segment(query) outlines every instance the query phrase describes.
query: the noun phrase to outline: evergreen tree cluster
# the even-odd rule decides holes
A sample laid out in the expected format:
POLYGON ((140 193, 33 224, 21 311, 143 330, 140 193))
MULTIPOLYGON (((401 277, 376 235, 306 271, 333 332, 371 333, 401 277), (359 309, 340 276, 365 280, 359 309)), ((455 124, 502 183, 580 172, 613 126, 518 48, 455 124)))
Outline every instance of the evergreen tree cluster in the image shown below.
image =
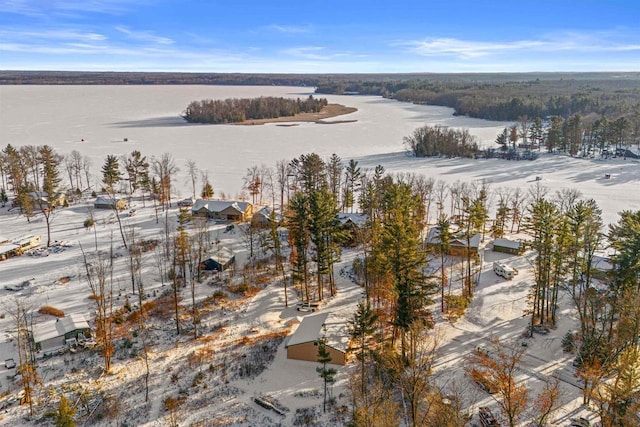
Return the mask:
POLYGON ((415 129, 411 135, 403 138, 403 142, 416 157, 430 157, 437 156, 456 157, 475 158, 479 152, 477 138, 470 134, 468 129, 451 129, 437 125, 435 126, 425 126, 415 129))
POLYGON ((604 154, 608 152, 612 154, 640 142, 640 109, 629 117, 621 116, 614 120, 610 120, 603 116, 591 116, 585 117, 579 114, 575 114, 565 119, 560 116, 552 116, 544 121, 539 116, 532 119, 526 116, 519 117, 517 123, 509 128, 505 128, 497 137, 495 141, 504 152, 509 148, 516 148, 516 145, 539 150, 543 147, 549 152, 562 152, 573 156, 580 155, 585 156, 594 154, 596 150, 604 154))
POLYGON ((574 114, 586 115, 594 113, 611 118, 630 115, 638 111, 640 104, 640 95, 637 90, 638 76, 631 74, 618 79, 608 78, 605 74, 581 75, 509 75, 437 75, 426 77, 415 76, 411 78, 402 76, 384 81, 377 79, 342 80, 334 78, 324 79, 317 86, 316 93, 327 94, 342 94, 350 92, 371 95, 377 95, 412 103, 447 106, 455 109, 455 114, 490 120, 516 121, 520 116, 545 117, 555 115, 567 118, 574 114))
POLYGON ((301 113, 317 113, 328 104, 326 98, 315 99, 311 95, 306 99, 291 99, 279 97, 263 97, 248 99, 239 99, 233 98, 222 100, 212 100, 192 101, 187 107, 183 114, 184 119, 191 123, 219 124, 232 123, 238 123, 254 119, 266 119, 282 117, 291 117, 301 113))

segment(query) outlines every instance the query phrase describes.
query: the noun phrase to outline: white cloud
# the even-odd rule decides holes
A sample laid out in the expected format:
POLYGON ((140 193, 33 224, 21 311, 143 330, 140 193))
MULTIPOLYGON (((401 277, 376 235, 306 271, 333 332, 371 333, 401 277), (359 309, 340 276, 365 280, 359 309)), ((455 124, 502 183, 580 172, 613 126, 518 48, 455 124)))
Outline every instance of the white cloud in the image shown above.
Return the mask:
POLYGON ((272 24, 267 27, 268 29, 283 33, 299 34, 302 33, 312 33, 313 29, 311 26, 307 25, 298 26, 294 25, 284 25, 272 24))
POLYGON ((280 53, 286 56, 290 56, 306 60, 323 61, 327 61, 349 56, 354 57, 365 57, 365 55, 353 54, 346 52, 329 52, 326 47, 318 46, 304 46, 302 47, 295 47, 281 50, 280 53))
POLYGON ((105 35, 93 32, 86 32, 74 30, 58 29, 28 30, 18 30, 14 29, 0 31, 0 38, 7 40, 39 39, 48 40, 63 40, 99 42, 108 39, 105 35))
MULTIPOLYGON (((27 0, 1 0, 2 12, 34 17, 45 17, 53 14, 57 15, 81 17, 83 13, 98 13, 112 15, 121 15, 129 11, 133 5, 130 0, 47 0, 43 1, 27 0)), ((135 6, 138 6, 149 3, 149 0, 136 0, 135 6)))
POLYGON ((429 38, 418 40, 392 43, 391 45, 405 47, 410 51, 419 55, 428 57, 447 56, 457 57, 463 59, 475 58, 505 53, 522 52, 561 52, 565 51, 580 52, 634 51, 640 50, 640 43, 636 41, 630 43, 623 41, 620 33, 610 32, 597 32, 589 34, 577 32, 563 32, 543 36, 539 38, 507 41, 500 41, 490 42, 486 41, 466 40, 454 38, 429 38))
POLYGON ((173 39, 166 37, 154 35, 152 32, 146 31, 140 31, 132 30, 127 27, 123 26, 118 26, 114 28, 120 32, 124 34, 129 38, 133 40, 153 43, 163 45, 169 45, 174 43, 173 39))

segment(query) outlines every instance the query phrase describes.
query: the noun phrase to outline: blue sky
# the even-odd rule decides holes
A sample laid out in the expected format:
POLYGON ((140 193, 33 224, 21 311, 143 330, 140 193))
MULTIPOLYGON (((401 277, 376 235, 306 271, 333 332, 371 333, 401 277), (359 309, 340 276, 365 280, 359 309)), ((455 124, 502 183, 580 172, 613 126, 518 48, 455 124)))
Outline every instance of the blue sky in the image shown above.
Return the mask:
POLYGON ((640 2, 634 0, 466 1, 444 0, 402 1, 327 1, 161 0, 0 0, 0 70, 156 71, 302 73, 465 72, 568 71, 640 71, 640 2))

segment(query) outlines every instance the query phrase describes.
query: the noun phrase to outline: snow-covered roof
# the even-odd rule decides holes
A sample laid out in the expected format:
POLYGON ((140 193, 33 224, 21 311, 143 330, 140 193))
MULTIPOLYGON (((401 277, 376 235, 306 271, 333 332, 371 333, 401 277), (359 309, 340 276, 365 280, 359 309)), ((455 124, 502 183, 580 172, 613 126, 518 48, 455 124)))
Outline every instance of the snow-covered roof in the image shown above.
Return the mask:
POLYGON ((83 315, 71 314, 63 318, 57 320, 65 334, 76 330, 85 329, 89 328, 88 322, 86 320, 83 315))
POLYGON ((304 317, 302 321, 287 343, 287 347, 318 340, 322 331, 322 328, 329 314, 327 313, 322 313, 304 317))
POLYGON ((57 320, 52 320, 35 325, 33 331, 33 339, 35 343, 39 343, 61 336, 61 335, 57 328, 57 320))
POLYGON ((20 247, 20 246, 10 243, 3 243, 1 244, 0 245, 0 255, 11 252, 20 247))
POLYGON ((467 247, 467 243, 468 243, 469 247, 471 248, 475 248, 479 247, 481 236, 478 232, 470 238, 468 242, 467 242, 467 238, 465 237, 458 236, 450 241, 450 245, 467 247))
POLYGON ((78 330, 89 329, 89 325, 83 315, 75 314, 70 314, 68 316, 36 325, 33 332, 33 338, 35 343, 39 343, 51 339, 64 336, 66 334, 78 330))
POLYGON ((346 353, 350 343, 351 337, 348 331, 346 320, 332 315, 325 322, 326 335, 327 345, 335 349, 346 353))
MULTIPOLYGON (((426 244, 440 244, 440 230, 437 226, 430 229, 427 235, 426 240, 426 244)), ((467 247, 467 238, 460 234, 458 234, 450 240, 450 246, 460 246, 467 247)), ((479 247, 481 236, 478 232, 469 239, 469 245, 471 248, 475 248, 479 247)))
POLYGON ((192 207, 192 211, 199 211, 203 208, 210 212, 218 213, 223 211, 231 207, 236 210, 240 213, 244 213, 250 204, 247 202, 235 201, 215 200, 211 200, 197 199, 192 207))
POLYGON ((208 259, 215 261, 222 265, 226 265, 229 261, 233 259, 235 255, 233 251, 225 247, 221 247, 214 250, 212 254, 208 259))
POLYGON ((498 246, 517 250, 521 248, 522 246, 522 242, 518 241, 514 241, 506 239, 500 238, 496 238, 494 242, 494 246, 498 246))
MULTIPOLYGON (((256 212, 254 215, 255 216, 261 217, 269 221, 271 220, 272 211, 271 207, 267 206, 265 206, 256 212)), ((282 217, 279 213, 275 212, 275 217, 276 221, 281 221, 282 217)))
POLYGON ((106 205, 113 206, 117 204, 120 200, 124 200, 125 199, 117 198, 119 199, 113 198, 100 196, 98 197, 97 197, 94 203, 94 205, 106 205))
POLYGON ((28 236, 24 236, 13 240, 12 243, 13 243, 19 246, 23 246, 31 244, 34 240, 38 241, 41 240, 41 236, 30 235, 28 236))
POLYGON ((440 228, 436 226, 437 227, 432 227, 428 232, 426 239, 426 243, 429 244, 439 244, 440 242, 440 228))
POLYGON ((340 351, 346 352, 350 341, 350 337, 346 331, 346 322, 342 321, 338 318, 330 317, 330 313, 322 313, 304 317, 302 321, 287 343, 286 347, 316 341, 323 336, 326 338, 326 345, 340 351))
POLYGON ((365 214, 355 213, 338 213, 336 216, 340 222, 341 225, 344 225, 350 222, 354 224, 359 227, 365 226, 367 221, 369 220, 369 216, 365 214))

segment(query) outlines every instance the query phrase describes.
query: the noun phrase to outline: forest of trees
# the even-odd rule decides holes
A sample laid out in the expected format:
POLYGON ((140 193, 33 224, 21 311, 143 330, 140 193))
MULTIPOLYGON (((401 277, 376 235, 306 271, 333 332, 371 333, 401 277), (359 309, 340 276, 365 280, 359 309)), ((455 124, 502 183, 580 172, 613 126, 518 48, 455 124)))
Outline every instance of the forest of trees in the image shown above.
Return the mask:
POLYGON ((640 73, 476 73, 445 74, 431 73, 393 74, 278 74, 204 73, 163 73, 0 71, 0 84, 204 84, 227 85, 286 85, 316 87, 316 93, 331 94, 358 93, 364 95, 376 95, 408 102, 445 106, 453 108, 456 114, 492 120, 503 120, 514 121, 523 116, 545 118, 549 116, 559 116, 565 119, 576 113, 585 116, 595 114, 614 120, 622 116, 628 117, 639 115, 640 93, 638 89, 640 73))
POLYGON ((497 137, 495 142, 499 145, 502 151, 523 147, 540 150, 544 147, 547 152, 559 152, 574 156, 591 156, 597 151, 603 154, 615 155, 617 151, 623 151, 627 148, 640 143, 640 112, 628 117, 622 116, 614 120, 610 120, 603 116, 574 114, 565 119, 560 116, 552 116, 545 120, 539 117, 531 118, 527 116, 519 117, 516 123, 509 128, 505 128, 497 137))
POLYGON ((246 120, 285 117, 291 117, 301 113, 317 113, 328 104, 326 98, 315 99, 310 95, 306 100, 277 97, 263 97, 248 99, 236 99, 192 101, 183 113, 183 117, 190 123, 220 124, 231 123, 240 123, 246 120))
POLYGON ((360 80, 347 81, 335 79, 320 82, 315 93, 328 94, 340 94, 348 92, 383 96, 401 101, 450 107, 455 110, 455 114, 491 120, 509 120, 514 121, 523 116, 536 117, 558 116, 566 118, 574 114, 588 115, 593 113, 613 119, 623 116, 638 115, 640 110, 640 93, 637 89, 639 77, 633 73, 622 76, 618 79, 607 78, 606 74, 596 74, 589 75, 543 75, 519 75, 519 79, 508 75, 490 75, 483 78, 474 75, 457 79, 440 77, 427 78, 412 81, 399 78, 389 82, 360 80))
MULTIPOLYGON (((355 160, 345 162, 335 154, 326 159, 314 153, 278 162, 273 169, 265 165, 248 168, 244 186, 255 199, 281 209, 282 222, 273 215, 270 227, 259 229, 248 223, 242 239, 250 252, 246 271, 238 278, 243 286, 252 286, 258 264, 272 265, 272 280, 286 290, 291 283, 302 301, 322 301, 339 293, 334 274, 348 238, 355 241, 354 274, 364 293, 350 324, 358 365, 349 382, 353 426, 464 426, 468 420, 460 389, 438 386, 432 374, 438 357, 438 339, 432 331, 436 319, 431 310, 440 310, 449 320, 462 315, 475 294, 479 259, 469 252, 456 260, 460 286, 451 291, 452 266, 445 263, 448 242, 454 234, 466 240, 476 233, 499 235, 523 231, 528 235, 534 277, 525 314, 530 319, 529 333, 567 321, 558 310, 560 297, 568 295, 578 316, 578 327, 563 338, 565 350, 574 353, 583 385, 583 400, 595 404, 604 426, 636 425, 640 392, 640 269, 637 262, 640 243, 640 212, 622 211, 618 222, 605 228, 596 201, 583 199, 578 190, 551 191, 537 183, 527 191, 492 187, 484 182, 446 182, 414 174, 387 174, 382 166, 364 171, 355 160), (335 214, 355 211, 367 216, 366 223, 347 237, 335 214), (595 269, 596 251, 614 247, 611 271, 595 269), (441 243, 432 247, 425 245, 426 226, 435 224, 440 228, 441 243), (432 304, 439 295, 442 300, 438 308, 432 304), (286 240, 279 236, 286 229, 286 240)), ((177 166, 170 154, 149 158, 136 151, 122 157, 108 155, 100 167, 99 184, 109 194, 135 194, 155 205, 156 219, 163 213, 163 239, 153 248, 153 259, 142 256, 142 242, 133 227, 128 229, 118 222, 124 250, 132 288, 139 296, 135 327, 142 343, 141 360, 145 361, 148 399, 149 345, 145 322, 151 305, 143 300, 145 262, 153 262, 167 291, 159 296, 175 323, 176 336, 186 332, 196 339, 207 332, 199 327, 200 308, 194 291, 202 279, 199 266, 210 243, 206 220, 191 218, 188 210, 180 210, 174 227, 168 219, 177 166)), ((0 156, 1 183, 14 195, 26 219, 35 214, 22 197, 31 190, 72 193, 95 186, 89 180, 92 165, 78 152, 62 155, 47 146, 6 146, 0 156)), ((550 380, 535 397, 517 378, 523 350, 495 341, 491 352, 474 352, 467 356, 465 370, 470 378, 491 387, 503 417, 513 427, 527 414, 533 414, 542 426, 559 404, 558 385, 550 380)), ((100 251, 83 248, 86 281, 96 308, 96 328, 106 373, 118 347, 112 342, 124 339, 119 326, 126 312, 115 305, 112 251, 100 251)), ((33 388, 39 386, 34 360, 26 349, 20 361, 27 404, 33 388)), ((190 160, 185 164, 195 196, 199 179, 203 193, 213 194, 209 177, 190 160)), ((16 318, 18 335, 27 333, 26 307, 20 306, 11 315, 16 318)), ((50 214, 63 207, 49 204, 50 214)))
POLYGON ((563 153, 571 156, 594 157, 597 153, 603 156, 625 156, 627 148, 640 146, 640 114, 627 117, 622 116, 612 121, 603 116, 574 114, 566 119, 560 116, 552 116, 545 120, 539 117, 532 118, 522 116, 511 126, 502 130, 496 137, 497 148, 480 149, 476 138, 465 129, 459 130, 436 126, 423 126, 418 128, 410 135, 402 139, 409 152, 417 157, 431 157, 435 156, 476 158, 477 157, 502 157, 508 159, 536 159, 536 152, 544 150, 550 153, 563 153), (526 153, 517 151, 518 147, 529 151, 526 153))

